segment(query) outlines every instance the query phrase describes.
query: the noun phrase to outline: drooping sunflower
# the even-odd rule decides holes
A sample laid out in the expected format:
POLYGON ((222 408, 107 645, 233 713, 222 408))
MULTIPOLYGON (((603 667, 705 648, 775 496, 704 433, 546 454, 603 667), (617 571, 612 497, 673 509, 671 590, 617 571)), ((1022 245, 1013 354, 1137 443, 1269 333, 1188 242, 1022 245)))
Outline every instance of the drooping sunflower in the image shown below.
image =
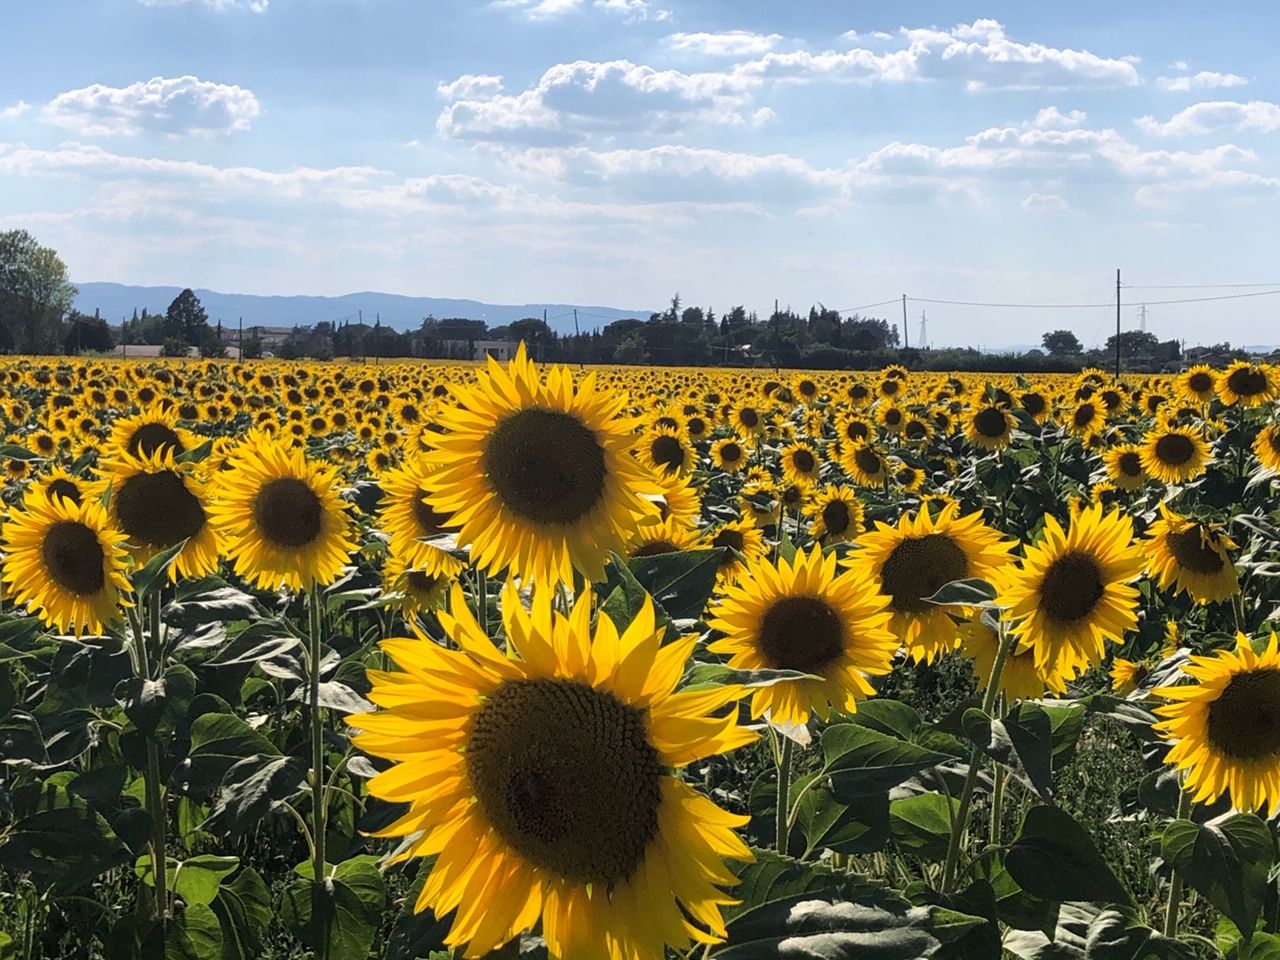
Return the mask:
POLYGON ((821 465, 821 459, 813 447, 807 443, 800 442, 790 445, 782 451, 781 458, 783 475, 787 482, 802 487, 809 487, 817 482, 821 465))
POLYGON ((793 564, 781 558, 776 566, 764 557, 753 560, 744 576, 715 604, 708 625, 726 635, 710 644, 709 650, 729 656, 729 666, 745 669, 774 669, 799 671, 816 678, 782 682, 753 691, 750 710, 754 718, 767 714, 777 724, 804 724, 813 712, 828 720, 834 712, 855 713, 857 700, 874 695, 868 677, 888 673, 899 642, 889 629, 885 601, 867 581, 851 571, 836 575, 836 558, 815 546, 810 552, 797 551, 793 564))
POLYGON ((976 446, 989 451, 1004 449, 1012 442, 1012 434, 1016 424, 1014 417, 1003 407, 993 404, 986 404, 973 410, 964 419, 964 430, 966 438, 976 446))
POLYGON ((1069 677, 1102 660, 1106 641, 1118 642, 1137 625, 1138 591, 1131 584, 1142 572, 1146 562, 1140 546, 1134 543, 1132 520, 1115 509, 1107 515, 1100 503, 1081 508, 1072 518, 1067 532, 1052 515, 1046 515, 1043 536, 1038 544, 1027 546, 1020 566, 1006 568, 998 582, 997 604, 1005 608, 1020 646, 1035 648, 1037 665, 1043 668, 1053 666, 1069 677))
POLYGON ((1258 434, 1253 444, 1253 451, 1265 469, 1280 472, 1280 424, 1272 424, 1262 429, 1258 434))
POLYGON ((803 512, 810 519, 812 536, 824 545, 852 540, 856 538, 862 530, 865 511, 864 506, 850 487, 829 484, 806 505, 803 512))
POLYGON ((1103 458, 1109 478, 1120 488, 1128 491, 1139 490, 1148 480, 1142 457, 1142 448, 1135 444, 1119 444, 1110 448, 1104 453, 1103 458))
POLYGON ((1199 604, 1224 601, 1240 592, 1238 576, 1230 554, 1238 547, 1217 525, 1197 521, 1179 515, 1162 502, 1159 506, 1161 515, 1148 529, 1146 542, 1149 573, 1156 578, 1160 589, 1187 593, 1199 604))
POLYGON ((507 570, 514 576, 547 584, 572 581, 575 568, 592 580, 601 579, 608 551, 618 549, 644 518, 654 515, 653 505, 642 496, 660 492, 651 475, 629 453, 634 441, 634 420, 624 416, 626 395, 598 386, 593 372, 576 384, 568 367, 552 367, 544 381, 522 348, 505 368, 492 358, 473 384, 453 387, 459 406, 440 412, 447 431, 435 439, 436 449, 424 455, 426 464, 436 468, 424 478, 433 508, 449 515, 459 527, 459 541, 472 547, 473 563, 493 573, 507 570))
POLYGON ((1143 466, 1149 475, 1159 481, 1167 484, 1182 483, 1198 477, 1212 459, 1212 453, 1200 430, 1192 427, 1178 427, 1170 425, 1156 425, 1143 439, 1141 458, 1143 466))
POLYGON ((0 530, 5 547, 1 567, 7 594, 37 613, 43 622, 63 632, 70 630, 78 637, 86 631, 96 634, 118 618, 122 600, 120 594, 131 589, 125 574, 127 556, 122 548, 123 534, 112 529, 101 503, 87 499, 79 504, 62 497, 49 498, 42 490, 31 490, 0 530))
POLYGON ((1012 544, 984 523, 980 511, 959 518, 957 506, 947 506, 935 516, 925 509, 902 516, 896 526, 877 521, 876 530, 863 534, 858 541, 862 548, 848 559, 856 575, 870 582, 888 599, 892 618, 890 627, 913 659, 927 663, 957 647, 960 637, 946 608, 928 602, 928 598, 951 581, 974 578, 991 580, 1008 561, 1012 544))
POLYGON ((447 579, 456 576, 464 565, 448 551, 428 541, 436 540, 457 531, 449 516, 436 510, 426 501, 429 493, 423 479, 432 468, 424 462, 421 453, 414 453, 403 466, 387 471, 379 482, 384 495, 379 504, 379 524, 390 540, 390 552, 401 557, 408 568, 420 568, 429 574, 447 579))
POLYGON ((265 590, 285 586, 298 590, 335 581, 354 549, 350 517, 338 493, 337 468, 307 461, 302 452, 283 441, 252 434, 231 456, 227 469, 219 474, 216 495, 208 509, 210 521, 223 534, 225 551, 239 573, 265 590))
POLYGON ((657 509, 659 518, 664 521, 669 519, 681 526, 688 527, 696 526, 701 515, 701 492, 687 478, 676 475, 655 477, 660 493, 649 497, 657 509))
MULTIPOLYGON (((1013 649, 1006 658, 1001 673, 999 688, 1008 700, 1037 699, 1044 697, 1046 693, 1060 695, 1066 692, 1066 678, 1052 666, 1043 668, 1037 665, 1033 649, 1013 649)), ((980 691, 987 688, 1001 640, 999 633, 985 617, 984 611, 978 610, 957 625, 961 640, 960 653, 970 660, 980 691)))
POLYGON ((1185 788, 1191 791, 1195 802, 1211 802, 1226 793, 1235 809, 1271 814, 1280 804, 1280 645, 1274 632, 1261 655, 1255 651, 1248 638, 1240 634, 1235 651, 1221 650, 1207 656, 1192 655, 1183 671, 1193 682, 1189 684, 1156 688, 1152 693, 1171 702, 1154 710, 1162 718, 1154 727, 1164 737, 1174 741, 1165 760, 1185 772, 1185 788))
POLYGON ((1174 381, 1174 388, 1181 397, 1194 402, 1206 403, 1213 399, 1217 385, 1217 375, 1212 368, 1204 364, 1200 364, 1191 367, 1176 377, 1174 381))
POLYGON ((1218 378, 1216 389, 1219 399, 1227 406, 1255 407, 1268 403, 1280 393, 1280 380, 1267 365, 1250 363, 1244 360, 1236 360, 1218 378))
POLYGON ((383 571, 384 597, 391 601, 391 605, 405 614, 410 614, 438 609, 445 600, 455 576, 437 570, 433 572, 424 567, 411 564, 406 556, 391 551, 384 562, 383 571))
POLYGON ((737 473, 742 470, 746 463, 750 452, 743 440, 736 435, 719 439, 712 444, 711 451, 711 458, 714 465, 720 470, 730 473, 737 473))
POLYGON ((553 609, 551 589, 537 588, 528 613, 510 583, 502 596, 502 614, 510 651, 502 653, 476 624, 458 587, 438 619, 459 650, 449 650, 426 638, 386 640, 381 646, 404 672, 370 671, 371 699, 382 710, 347 718, 361 732, 353 741, 368 753, 397 762, 368 783, 373 797, 410 804, 406 814, 378 835, 410 837, 396 858, 435 857, 414 908, 454 918, 444 942, 469 958, 482 957, 540 921, 550 954, 568 959, 663 957, 665 944, 685 952, 693 939, 714 943, 726 935, 719 908, 733 900, 722 890, 736 882, 724 859, 751 860, 751 852, 733 831, 748 819, 728 813, 673 774, 673 769, 750 743, 756 735, 717 712, 744 693, 739 686, 688 693, 674 692, 697 640, 693 635, 664 645, 649 600, 621 634, 609 616, 599 616, 592 631, 590 593, 579 598, 568 617, 553 609))
POLYGON ((1145 663, 1132 661, 1119 657, 1114 657, 1110 671, 1112 691, 1119 696, 1127 696, 1136 691, 1150 673, 1150 669, 1145 663))
POLYGON ((926 478, 923 470, 897 458, 893 458, 890 464, 890 472, 895 483, 907 492, 915 492, 920 490, 923 486, 926 478))
POLYGON ((141 566, 157 553, 184 541, 184 545, 169 565, 168 576, 172 583, 184 578, 198 578, 215 573, 218 564, 219 542, 206 510, 206 485, 191 464, 176 464, 172 448, 161 447, 152 453, 133 455, 121 450, 99 467, 100 478, 89 495, 106 499, 111 523, 125 535, 125 542, 136 563, 141 566))
POLYGON ((846 444, 841 453, 840 464, 855 482, 868 487, 878 487, 883 485, 888 475, 889 465, 884 456, 868 443, 846 444))

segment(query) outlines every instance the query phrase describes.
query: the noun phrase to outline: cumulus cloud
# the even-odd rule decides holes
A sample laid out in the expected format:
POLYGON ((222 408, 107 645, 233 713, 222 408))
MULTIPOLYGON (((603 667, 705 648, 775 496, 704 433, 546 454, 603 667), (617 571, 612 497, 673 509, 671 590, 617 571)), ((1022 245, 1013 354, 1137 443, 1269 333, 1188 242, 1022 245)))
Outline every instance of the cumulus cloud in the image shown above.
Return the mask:
POLYGON ((239 9, 246 9, 254 13, 261 14, 267 11, 269 4, 269 0, 138 0, 143 6, 154 7, 160 7, 181 6, 191 4, 197 4, 217 12, 224 12, 239 9))
POLYGON ((709 56, 753 56, 771 51, 783 37, 778 34, 761 34, 743 30, 732 30, 724 32, 674 33, 665 39, 676 50, 709 56))
POLYGON ((586 133, 634 130, 668 131, 691 119, 715 123, 746 123, 739 109, 746 104, 751 81, 720 73, 685 73, 675 70, 661 70, 623 60, 606 62, 580 61, 552 66, 532 88, 515 95, 499 94, 461 99, 447 105, 437 120, 437 131, 446 138, 549 146, 578 142, 586 133))
POLYGON ((1034 192, 1023 199, 1021 206, 1024 210, 1039 212, 1061 212, 1069 209, 1069 204, 1064 198, 1057 194, 1049 194, 1034 192))
MULTIPOLYGON (((1176 92, 1186 92, 1194 90, 1225 88, 1243 86, 1249 83, 1248 79, 1240 75, 1210 71, 1201 71, 1194 74, 1172 77, 1161 76, 1156 79, 1157 86, 1164 90, 1176 92)), ((1186 65, 1182 64, 1178 69, 1186 69, 1186 65)))
POLYGON ((177 137, 220 134, 248 129, 260 112, 260 105, 252 91, 241 87, 201 80, 192 75, 174 78, 157 77, 122 87, 95 84, 60 94, 45 106, 42 115, 46 121, 85 136, 133 135, 143 132, 157 132, 177 137))
POLYGON ((1040 110, 1029 126, 1038 129, 1071 129, 1080 127, 1087 119, 1087 115, 1084 111, 1073 109, 1064 114, 1055 106, 1050 106, 1040 110))
POLYGON ((496 75, 486 75, 466 74, 449 83, 440 82, 437 86, 437 92, 445 99, 451 101, 467 99, 475 99, 492 97, 503 91, 503 77, 496 75))
POLYGON ((20 99, 15 103, 0 109, 0 118, 5 119, 15 119, 27 113, 31 108, 30 104, 20 99))
MULTIPOLYGON (((552 19, 575 12, 588 6, 587 0, 496 0, 498 5, 519 10, 528 18, 534 20, 552 19)), ((657 6, 649 0, 591 0, 590 6, 621 15, 629 21, 652 20, 658 22, 669 20, 671 16, 670 10, 657 6)))
POLYGON ((1200 135, 1228 129, 1238 131, 1255 130, 1261 132, 1270 132, 1280 128, 1280 105, 1266 101, 1206 101, 1194 104, 1175 114, 1167 122, 1161 122, 1150 116, 1139 117, 1135 122, 1144 132, 1161 137, 1200 135))

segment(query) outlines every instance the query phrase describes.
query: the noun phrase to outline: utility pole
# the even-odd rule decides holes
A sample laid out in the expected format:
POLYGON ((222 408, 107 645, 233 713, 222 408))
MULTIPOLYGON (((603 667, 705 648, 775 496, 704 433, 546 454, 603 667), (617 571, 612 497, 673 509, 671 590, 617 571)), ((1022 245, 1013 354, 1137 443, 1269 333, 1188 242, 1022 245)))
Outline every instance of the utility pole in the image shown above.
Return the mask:
MULTIPOLYGON (((573 311, 575 327, 575 346, 579 354, 580 369, 584 369, 584 365, 581 358, 581 352, 580 333, 578 319, 578 309, 575 307, 573 311)), ((545 326, 545 318, 544 323, 545 326)))
POLYGON ((1121 367, 1121 271, 1117 267, 1116 276, 1116 336, 1115 359, 1115 379, 1119 382, 1121 367))
POLYGON ((376 367, 379 362, 380 318, 380 312, 376 313, 375 328, 374 357, 376 367))
POLYGON ((907 302, 907 296, 904 292, 902 296, 902 311, 903 321, 902 325, 903 337, 903 349, 909 349, 907 302))
POLYGON ((242 362, 243 358, 243 317, 240 315, 239 320, 238 347, 238 362, 242 362))

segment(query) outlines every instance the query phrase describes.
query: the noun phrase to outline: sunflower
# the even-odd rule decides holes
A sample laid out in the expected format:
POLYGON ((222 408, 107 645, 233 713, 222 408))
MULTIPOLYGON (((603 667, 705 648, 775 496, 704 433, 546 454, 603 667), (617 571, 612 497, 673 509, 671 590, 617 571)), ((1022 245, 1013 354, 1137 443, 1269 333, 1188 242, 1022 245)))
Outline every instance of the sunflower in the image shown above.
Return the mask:
POLYGON ((836 419, 835 433, 843 445, 847 446, 870 442, 876 438, 876 428, 864 418, 842 414, 836 419))
POLYGON ((1272 424, 1262 429, 1258 434, 1253 444, 1253 450, 1263 467, 1267 470, 1280 472, 1280 424, 1272 424))
POLYGON ((179 417, 177 408, 166 409, 153 407, 134 416, 118 419, 113 423, 110 437, 107 443, 108 455, 118 451, 135 456, 156 453, 167 449, 177 456, 199 445, 197 439, 188 431, 177 426, 179 417))
POLYGON ((1140 546, 1134 543, 1132 520, 1117 510, 1105 515, 1100 504, 1083 507, 1072 518, 1068 533, 1052 515, 1046 515, 1043 535, 1038 545, 1027 545, 1020 567, 1006 569, 998 582, 997 604, 1005 609, 1020 646, 1035 648, 1037 665, 1043 668, 1055 667, 1068 676, 1102 659, 1106 640, 1121 642, 1124 633, 1137 627, 1138 590, 1129 584, 1142 573, 1146 561, 1140 546))
POLYGON ((767 417, 756 407, 748 404, 744 404, 732 408, 729 418, 729 424, 734 431, 746 435, 757 435, 763 433, 767 425, 767 417))
POLYGON ((836 558, 815 547, 809 552, 797 551, 793 564, 781 559, 776 565, 760 557, 751 563, 745 576, 718 601, 707 624, 726 635, 708 646, 712 652, 728 655, 731 668, 791 670, 811 675, 812 679, 785 681, 754 691, 751 700, 751 717, 767 716, 776 724, 805 724, 812 711, 827 720, 834 712, 855 713, 857 701, 875 694, 867 676, 888 674, 899 642, 888 629, 889 613, 873 585, 850 571, 836 576, 836 558))
POLYGON ((70 630, 80 637, 86 630, 96 635, 117 619, 122 601, 120 594, 131 589, 125 574, 126 555, 121 546, 124 536, 110 528, 104 508, 96 501, 73 502, 63 497, 50 498, 41 490, 31 490, 0 530, 5 547, 2 563, 2 577, 9 595, 37 613, 43 622, 63 632, 70 630))
POLYGON ((411 564, 405 556, 392 551, 388 554, 383 567, 384 596, 390 601, 390 605, 404 614, 410 614, 438 609, 443 604, 454 576, 440 571, 432 572, 424 567, 411 564))
POLYGON ((457 650, 446 649, 425 637, 386 640, 381 646, 404 672, 370 671, 372 701, 384 709, 347 718, 361 732, 353 741, 368 753, 397 762, 368 783, 371 795, 408 806, 406 814, 378 835, 408 837, 395 860, 434 857, 414 908, 453 918, 444 943, 469 958, 480 958, 540 922, 550 954, 568 959, 662 957, 665 944, 685 953, 693 940, 716 942, 726 935, 719 908, 733 901, 722 890, 736 881, 723 859, 752 860, 751 851, 734 833, 748 818, 725 812, 674 774, 674 768, 748 744, 757 736, 716 712, 742 695, 742 688, 730 686, 689 693, 673 692, 698 639, 692 635, 664 645, 649 599, 622 633, 606 614, 592 627, 592 595, 584 592, 567 616, 553 609, 551 589, 536 589, 529 613, 510 583, 502 596, 502 615, 510 652, 505 654, 479 629, 458 586, 438 618, 457 650))
MULTIPOLYGON (((879 405, 876 411, 876 420, 887 433, 896 435, 901 433, 905 425, 906 419, 906 414, 902 408, 891 402, 887 402, 879 405)), ((897 380, 887 380, 886 384, 898 384, 897 380)))
POLYGON ((1099 403, 1091 400, 1085 400, 1077 405, 1071 412, 1067 421, 1068 430, 1073 435, 1079 437, 1086 437, 1098 432, 1106 422, 1105 407, 1099 403))
POLYGON ((298 590, 332 582, 339 575, 355 546, 351 538, 351 521, 337 489, 337 468, 307 462, 301 451, 260 435, 247 438, 229 460, 229 469, 219 474, 218 493, 209 508, 210 521, 223 534, 226 552, 237 572, 266 590, 284 585, 298 590))
POLYGON ((1201 364, 1191 367, 1176 377, 1174 381, 1174 388, 1179 395, 1185 399, 1193 402, 1206 403, 1213 399, 1217 386, 1217 375, 1213 369, 1207 365, 1201 364))
POLYGON ((964 430, 966 438, 976 446, 989 451, 1001 450, 1010 445, 1016 421, 1006 408, 992 404, 986 404, 973 410, 964 420, 964 430))
POLYGON ((781 458, 783 475, 787 482, 802 487, 811 486, 818 481, 821 460, 818 454, 810 444, 801 442, 790 445, 782 451, 781 458))
POLYGON ((1044 393, 1038 390, 1033 389, 1022 392, 1017 399, 1022 410, 1030 416, 1035 423, 1042 424, 1047 420, 1051 412, 1050 403, 1044 393))
POLYGON ((946 608, 929 603, 928 599, 949 582, 973 578, 991 580, 1007 561, 1012 544, 983 523, 980 511, 959 518, 956 506, 947 506, 935 517, 926 509, 902 516, 896 527, 879 521, 874 531, 863 534, 858 541, 862 548, 850 557, 849 563, 858 576, 872 583, 888 600, 892 618, 890 626, 914 660, 929 662, 955 648, 960 640, 955 625, 946 608))
POLYGON ((923 470, 896 458, 893 458, 890 465, 890 471, 895 483, 907 492, 915 492, 920 490, 923 486, 926 478, 923 470))
POLYGON ((1199 476, 1212 459, 1211 451, 1201 431, 1194 427, 1156 426, 1144 436, 1142 447, 1142 464, 1148 474, 1160 482, 1170 484, 1186 482, 1199 476))
POLYGON ((1108 476, 1116 486, 1127 491, 1139 490, 1148 479, 1142 458, 1142 448, 1135 444, 1119 444, 1107 450, 1103 456, 1108 476))
POLYGON ((446 536, 457 529, 449 516, 438 511, 427 502, 428 491, 423 480, 431 468, 423 462, 422 454, 414 454, 403 466, 387 471, 380 480, 383 496, 379 504, 379 525, 389 538, 391 553, 400 556, 408 569, 419 568, 434 576, 449 578, 456 576, 464 565, 446 549, 430 542, 446 536))
MULTIPOLYGON (((1015 650, 1006 657, 1002 670, 999 688, 1008 700, 1039 699, 1049 693, 1060 695, 1066 692, 1066 678, 1053 667, 1043 668, 1036 665, 1034 649, 1015 650)), ((993 627, 983 610, 975 610, 971 616, 957 625, 961 640, 960 651, 971 663, 980 691, 987 688, 1001 641, 999 631, 993 627)))
POLYGON ((58 467, 46 474, 37 478, 34 485, 36 489, 41 490, 51 498, 69 499, 74 504, 79 504, 87 491, 88 485, 85 480, 74 475, 62 468, 58 467))
POLYGON ((711 446, 711 459, 715 466, 720 470, 730 473, 736 473, 742 470, 746 463, 749 452, 743 440, 736 435, 717 440, 711 446))
POLYGON ((1228 600, 1240 592, 1238 576, 1229 553, 1238 547, 1218 526, 1188 519, 1172 511, 1163 502, 1159 504, 1161 517, 1152 523, 1147 533, 1148 572, 1157 579, 1160 588, 1178 593, 1186 591, 1199 604, 1228 600))
POLYGON ((204 483, 189 464, 176 464, 172 448, 162 447, 152 453, 135 455, 120 450, 99 468, 100 478, 89 495, 106 501, 111 524, 124 534, 127 546, 139 567, 160 551, 186 541, 167 569, 171 582, 186 578, 194 579, 215 573, 218 565, 219 540, 207 516, 204 483))
POLYGON ((705 532, 703 540, 705 548, 723 548, 718 570, 717 581, 719 585, 725 586, 736 582, 747 568, 750 562, 764 554, 763 532, 753 520, 739 520, 726 523, 705 532))
POLYGON ((1194 683, 1156 688, 1152 693, 1171 702, 1154 710, 1162 718, 1154 727, 1161 735, 1174 742, 1165 760, 1185 773, 1185 787, 1193 792, 1194 802, 1212 802, 1226 792, 1236 810, 1272 812, 1280 805, 1280 649, 1274 632, 1263 652, 1258 654, 1245 636, 1239 635, 1235 651, 1221 650, 1206 656, 1192 656, 1183 671, 1194 683))
POLYGON ((814 496, 803 512, 811 520, 811 535, 824 545, 856 539, 862 529, 865 511, 863 505, 851 488, 839 485, 829 484, 814 496))
POLYGON ((661 520, 672 520, 678 525, 685 527, 695 527, 701 515, 701 495, 698 488, 686 478, 678 476, 657 476, 655 480, 660 493, 651 497, 661 520))
POLYGON ((1132 661, 1119 657, 1114 657, 1110 671, 1111 689, 1117 696, 1127 696, 1137 690, 1150 674, 1150 669, 1145 663, 1132 661))
POLYGON ((696 464, 697 457, 693 450, 681 434, 678 427, 664 425, 653 428, 642 437, 638 446, 639 460, 658 475, 684 475, 690 472, 696 464))
POLYGON ((878 487, 884 484, 888 475, 889 465, 886 460, 870 443, 845 445, 840 457, 840 464, 855 482, 868 487, 878 487))
POLYGON ((695 530, 669 517, 661 522, 641 525, 631 537, 626 547, 626 556, 631 559, 669 553, 677 553, 695 548, 700 540, 695 530))
POLYGON ((923 417, 914 413, 908 415, 903 425, 901 437, 908 443, 919 446, 926 445, 933 437, 933 428, 929 421, 923 417))
POLYGON ((1219 377, 1216 388, 1218 397, 1224 405, 1247 407, 1259 406, 1271 402, 1280 392, 1280 382, 1266 364, 1254 364, 1244 360, 1236 360, 1219 377))
POLYGON ((494 573, 502 572, 548 584, 572 581, 575 568, 592 580, 601 580, 608 551, 617 549, 654 508, 642 495, 660 492, 651 475, 631 455, 634 421, 621 415, 627 404, 626 396, 598 386, 595 372, 575 383, 568 367, 553 367, 544 382, 522 348, 505 368, 492 358, 473 384, 453 388, 459 405, 440 414, 448 431, 435 439, 436 449, 424 455, 424 462, 435 469, 424 478, 433 509, 450 515, 459 528, 459 542, 472 545, 473 564, 494 573))

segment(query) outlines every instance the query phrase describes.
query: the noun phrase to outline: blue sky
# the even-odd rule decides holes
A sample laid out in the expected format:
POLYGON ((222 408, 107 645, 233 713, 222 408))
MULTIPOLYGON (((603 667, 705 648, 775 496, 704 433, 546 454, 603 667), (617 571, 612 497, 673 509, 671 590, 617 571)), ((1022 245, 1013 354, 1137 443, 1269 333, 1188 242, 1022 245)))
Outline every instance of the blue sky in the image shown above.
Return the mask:
MULTIPOLYGON (((741 0, 10 0, 5 68, 0 74, 0 228, 25 227, 61 252, 76 279, 200 286, 229 292, 335 294, 368 289, 499 302, 571 302, 657 308, 677 289, 687 303, 768 311, 773 305, 851 307, 899 297, 1008 303, 1108 304, 1114 295, 1114 269, 1125 271, 1125 326, 1136 325, 1137 303, 1255 292, 1182 284, 1275 283, 1280 142, 1274 3, 1233 2, 1229 16, 1205 3, 787 3, 741 0)), ((912 302, 912 335, 924 309, 935 344, 1033 344, 1045 328, 1068 326, 1092 344, 1114 327, 1114 308, 1010 309, 912 302)), ((1192 342, 1280 343, 1279 296, 1149 306, 1148 329, 1192 342)), ((899 306, 869 311, 898 319, 899 306)))

